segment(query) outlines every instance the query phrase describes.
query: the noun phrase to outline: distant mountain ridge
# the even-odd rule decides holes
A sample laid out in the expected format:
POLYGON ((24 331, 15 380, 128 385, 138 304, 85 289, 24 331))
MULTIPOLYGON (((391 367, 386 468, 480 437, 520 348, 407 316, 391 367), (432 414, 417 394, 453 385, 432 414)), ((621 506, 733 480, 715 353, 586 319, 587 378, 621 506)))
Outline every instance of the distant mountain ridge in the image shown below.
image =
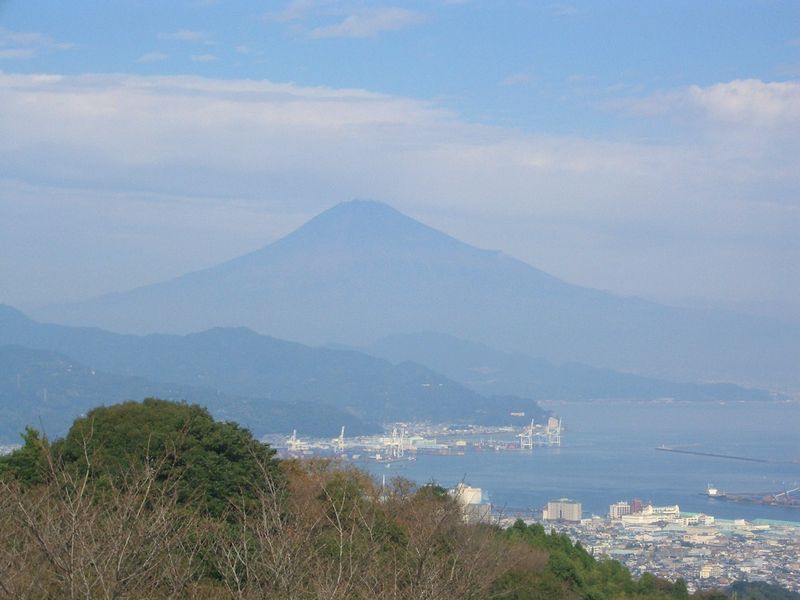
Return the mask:
POLYGON ((681 401, 761 401, 773 399, 774 395, 765 390, 745 388, 731 384, 722 383, 704 384, 675 382, 572 363, 557 365, 540 358, 535 358, 519 353, 506 353, 475 343, 444 334, 427 332, 389 336, 359 350, 396 363, 411 360, 425 365, 482 394, 494 395, 511 394, 542 400, 568 400, 619 399, 640 400, 671 399, 681 401))
POLYGON ((76 304, 54 307, 36 313, 56 322, 97 325, 118 331, 187 333, 219 326, 245 326, 260 332, 315 345, 333 341, 359 347, 388 335, 418 331, 439 331, 511 352, 520 352, 560 363, 576 362, 681 380, 724 381, 800 390, 800 325, 718 311, 680 309, 572 285, 499 252, 477 249, 420 223, 381 203, 354 201, 332 207, 282 239, 245 256, 165 282, 76 304))
MULTIPOLYGON (((316 348, 261 335, 243 328, 218 328, 186 336, 168 335, 137 336, 116 334, 95 328, 77 328, 35 322, 11 307, 0 306, 0 339, 3 343, 56 352, 93 368, 118 376, 143 378, 149 382, 171 382, 160 386, 180 390, 170 395, 201 402, 215 393, 221 395, 208 409, 244 410, 244 401, 253 418, 236 415, 236 419, 249 426, 256 422, 263 433, 270 426, 269 415, 286 415, 278 423, 283 431, 293 426, 287 420, 294 417, 298 430, 315 421, 319 414, 345 415, 358 429, 375 431, 379 423, 408 420, 427 420, 439 422, 480 422, 508 424, 510 412, 522 411, 539 418, 546 414, 533 400, 517 397, 487 398, 423 366, 410 362, 397 365, 359 352, 316 348)), ((333 436, 344 423, 338 419, 327 424, 333 436)))
POLYGON ((149 397, 185 401, 206 406, 218 419, 242 421, 256 434, 287 431, 302 425, 304 435, 333 435, 339 426, 345 425, 350 435, 371 434, 381 430, 377 424, 364 422, 350 414, 333 406, 307 402, 296 403, 231 396, 210 388, 153 382, 142 377, 111 374, 88 367, 63 354, 44 350, 35 350, 14 345, 0 346, 0 443, 18 442, 20 434, 27 425, 42 430, 50 437, 63 436, 76 417, 97 406, 114 404, 128 400, 139 400, 149 397))

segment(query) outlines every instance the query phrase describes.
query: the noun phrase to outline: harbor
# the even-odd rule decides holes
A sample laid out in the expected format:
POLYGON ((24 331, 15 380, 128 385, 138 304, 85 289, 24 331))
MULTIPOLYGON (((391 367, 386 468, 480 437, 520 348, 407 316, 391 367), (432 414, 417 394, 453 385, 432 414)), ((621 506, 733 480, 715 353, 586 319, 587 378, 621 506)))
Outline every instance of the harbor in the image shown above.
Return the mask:
POLYGON ((347 437, 345 427, 341 428, 339 436, 334 438, 303 438, 295 429, 291 436, 279 435, 266 435, 262 440, 273 446, 282 458, 335 458, 347 461, 391 464, 417 460, 420 455, 461 455, 478 452, 533 452, 535 448, 557 448, 561 446, 564 427, 561 419, 551 417, 540 425, 533 420, 522 429, 509 426, 493 427, 489 426, 418 423, 387 423, 384 435, 347 437))

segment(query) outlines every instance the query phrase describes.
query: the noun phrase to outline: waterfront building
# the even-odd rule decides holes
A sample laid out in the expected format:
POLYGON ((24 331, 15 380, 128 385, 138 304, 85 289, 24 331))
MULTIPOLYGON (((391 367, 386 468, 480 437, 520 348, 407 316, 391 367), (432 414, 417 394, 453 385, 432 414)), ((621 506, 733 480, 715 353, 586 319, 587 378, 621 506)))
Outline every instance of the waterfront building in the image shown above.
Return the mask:
POLYGON ((545 520, 552 521, 580 522, 582 518, 582 507, 581 503, 567 498, 562 498, 558 500, 548 502, 543 512, 543 516, 545 520))
POLYGON ((676 520, 679 525, 688 526, 706 526, 713 525, 715 521, 715 517, 699 513, 701 514, 691 514, 683 516, 676 520))
POLYGON ((632 512, 630 503, 626 501, 621 501, 614 504, 610 505, 609 510, 609 518, 614 519, 620 519, 624 515, 628 515, 632 512))
POLYGON ((470 486, 460 482, 454 489, 450 490, 450 495, 454 497, 461 506, 465 522, 470 523, 483 523, 488 522, 491 518, 491 504, 483 504, 483 496, 481 488, 470 486))
POLYGON ((472 504, 480 504, 482 501, 482 489, 478 487, 473 487, 460 482, 453 490, 450 490, 450 494, 457 499, 462 506, 466 506, 472 504))
POLYGON ((648 504, 639 512, 621 516, 621 519, 624 525, 650 525, 661 522, 672 523, 677 522, 680 517, 680 509, 678 505, 674 505, 662 507, 656 507, 648 504))

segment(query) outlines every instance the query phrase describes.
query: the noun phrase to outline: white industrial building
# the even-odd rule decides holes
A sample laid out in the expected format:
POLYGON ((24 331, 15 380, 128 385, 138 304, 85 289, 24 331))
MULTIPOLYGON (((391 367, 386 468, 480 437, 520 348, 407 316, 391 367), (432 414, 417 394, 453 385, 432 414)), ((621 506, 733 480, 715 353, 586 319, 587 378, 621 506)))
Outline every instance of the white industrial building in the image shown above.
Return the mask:
POLYGON ((661 507, 655 507, 651 505, 647 505, 639 512, 621 516, 622 523, 625 525, 651 525, 660 522, 673 523, 678 521, 680 517, 680 509, 678 505, 674 505, 661 507))
POLYGON ((628 515, 632 513, 632 511, 630 503, 626 501, 621 501, 610 505, 609 510, 609 518, 614 519, 621 519, 624 515, 628 515))
POLYGON ((562 498, 558 500, 548 502, 543 512, 543 516, 544 520, 553 521, 580 522, 582 518, 582 507, 581 503, 567 498, 562 498))
POLYGON ((482 502, 482 492, 481 488, 467 485, 462 482, 457 485, 454 489, 450 490, 450 494, 459 501, 462 505, 479 504, 482 502))
POLYGON ((483 496, 481 488, 470 486, 460 482, 454 489, 450 490, 450 495, 454 497, 462 507, 464 520, 469 523, 488 522, 491 518, 491 504, 483 503, 483 496))

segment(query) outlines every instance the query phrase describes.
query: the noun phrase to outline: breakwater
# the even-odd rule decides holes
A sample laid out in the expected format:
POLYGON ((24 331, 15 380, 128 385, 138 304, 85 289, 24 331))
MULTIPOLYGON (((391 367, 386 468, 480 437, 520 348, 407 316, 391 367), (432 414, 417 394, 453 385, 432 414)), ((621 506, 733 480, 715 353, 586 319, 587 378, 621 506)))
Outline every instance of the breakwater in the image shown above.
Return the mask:
POLYGON ((760 463, 766 463, 771 462, 765 459, 724 454, 698 451, 675 448, 662 445, 657 447, 656 450, 659 451, 676 453, 700 456, 742 461, 760 463))

